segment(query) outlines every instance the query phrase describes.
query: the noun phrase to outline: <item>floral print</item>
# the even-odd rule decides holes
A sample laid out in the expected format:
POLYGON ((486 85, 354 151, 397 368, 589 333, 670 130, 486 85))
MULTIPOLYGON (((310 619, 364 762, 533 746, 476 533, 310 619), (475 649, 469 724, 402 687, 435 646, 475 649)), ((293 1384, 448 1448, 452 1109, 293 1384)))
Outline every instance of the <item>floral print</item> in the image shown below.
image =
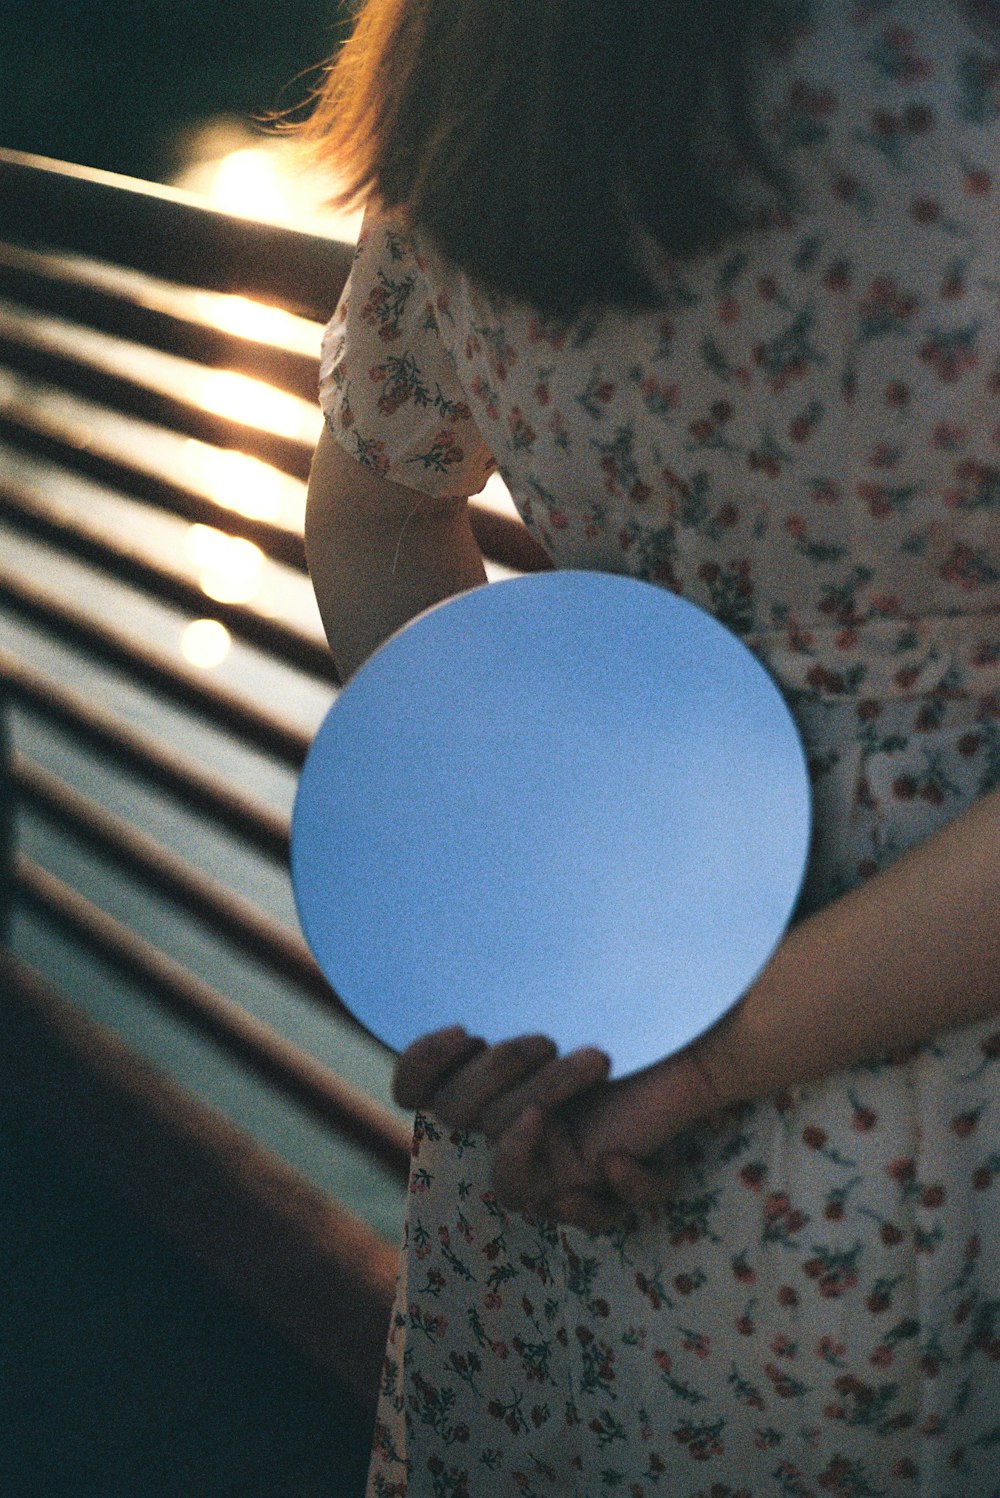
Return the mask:
MULTIPOLYGON (((759 230, 693 266, 663 262, 664 306, 652 315, 611 311, 562 326, 481 293, 424 243, 370 212, 345 294, 324 339, 320 397, 332 433, 365 465, 428 494, 475 494, 498 467, 526 523, 559 565, 625 572, 682 592, 735 631, 773 674, 807 745, 815 829, 797 920, 870 877, 1000 783, 1000 32, 985 0, 799 0, 794 35, 757 81, 761 125, 810 192, 794 217, 762 203, 759 230)), ((417 1113, 406 1225, 380 1391, 366 1498, 653 1498, 1000 1497, 1000 1017, 716 1117, 686 1134, 676 1196, 632 1228, 597 1234, 503 1210, 492 1193, 487 1141, 417 1113)))

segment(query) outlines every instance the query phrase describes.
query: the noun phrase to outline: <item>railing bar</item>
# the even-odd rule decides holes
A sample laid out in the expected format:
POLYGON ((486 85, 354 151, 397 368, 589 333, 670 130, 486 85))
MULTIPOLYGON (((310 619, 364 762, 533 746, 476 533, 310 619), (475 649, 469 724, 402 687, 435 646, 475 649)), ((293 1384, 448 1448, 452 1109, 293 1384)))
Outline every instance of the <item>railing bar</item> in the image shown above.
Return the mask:
POLYGON ((211 818, 273 860, 287 867, 289 856, 289 817, 239 790, 169 746, 136 729, 67 688, 40 675, 6 651, 0 650, 0 679, 9 698, 107 754, 116 764, 134 771, 211 818))
MULTIPOLYGON (((128 493, 130 497, 188 520, 207 524, 252 541, 271 558, 306 573, 307 569, 302 535, 266 521, 252 519, 101 449, 96 436, 82 448, 69 424, 57 422, 29 402, 6 401, 0 408, 0 437, 30 454, 58 463, 87 478, 128 493)), ((529 572, 551 569, 552 562, 521 521, 498 513, 473 499, 470 504, 470 522, 476 539, 487 559, 519 571, 529 572)))
POLYGON ((132 342, 136 342, 211 367, 236 369, 310 401, 316 399, 320 327, 316 325, 316 352, 311 354, 262 333, 244 333, 224 326, 191 305, 171 307, 170 303, 199 294, 187 288, 162 287, 150 280, 149 289, 119 284, 114 287, 86 274, 86 267, 80 262, 0 243, 0 286, 5 294, 21 305, 63 317, 132 342))
POLYGON ((306 728, 297 726, 245 701, 237 692, 216 682, 207 681, 155 650, 132 640, 125 632, 95 620, 81 610, 0 567, 0 600, 53 634, 96 657, 135 676, 145 684, 189 706, 252 745, 276 757, 296 770, 300 771, 313 736, 306 728))
POLYGON ((301 480, 308 479, 313 443, 305 438, 284 436, 218 413, 188 400, 101 367, 85 357, 74 357, 70 350, 53 348, 47 341, 34 342, 23 336, 12 336, 13 331, 7 323, 0 335, 0 361, 5 367, 34 379, 43 379, 65 390, 118 412, 217 446, 231 447, 266 462, 301 480))
POLYGON ((379 1104, 167 956, 37 864, 18 853, 13 864, 13 882, 18 897, 53 920, 180 1016, 340 1134, 368 1151, 400 1179, 408 1178, 411 1133, 379 1104))
POLYGON ((327 645, 280 621, 268 618, 244 605, 208 599, 198 584, 173 570, 153 562, 134 551, 44 505, 23 484, 16 484, 0 475, 0 518, 54 548, 87 562, 165 602, 203 613, 207 609, 234 633, 260 649, 267 650, 295 668, 336 685, 340 683, 327 645))
POLYGON ((73 424, 54 420, 31 401, 5 401, 0 408, 0 438, 28 454, 59 464, 78 475, 112 488, 131 498, 190 521, 204 523, 251 541, 271 558, 303 572, 307 570, 302 535, 268 521, 249 518, 212 499, 156 474, 100 447, 100 438, 88 433, 86 445, 82 445, 73 424))
POLYGON ((333 312, 353 259, 354 245, 340 239, 281 226, 250 222, 220 211, 184 191, 4 148, 0 150, 0 234, 45 248, 57 247, 108 260, 177 282, 264 299, 305 318, 325 323, 333 312))
POLYGON ((58 823, 61 830, 74 832, 92 847, 138 874, 145 882, 233 940, 244 951, 260 959, 282 977, 289 978, 356 1026, 357 1022, 330 987, 301 936, 112 813, 15 751, 10 760, 9 779, 22 799, 58 823))

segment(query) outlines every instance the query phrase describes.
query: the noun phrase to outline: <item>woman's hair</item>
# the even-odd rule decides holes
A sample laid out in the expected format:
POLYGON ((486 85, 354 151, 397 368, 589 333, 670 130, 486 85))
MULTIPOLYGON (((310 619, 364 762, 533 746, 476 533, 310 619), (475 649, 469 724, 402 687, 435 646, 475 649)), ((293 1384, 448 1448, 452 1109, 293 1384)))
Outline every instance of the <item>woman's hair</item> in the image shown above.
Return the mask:
POLYGON ((492 293, 529 302, 553 318, 570 318, 589 306, 653 307, 660 300, 635 228, 640 224, 669 258, 683 260, 720 247, 757 221, 728 188, 753 173, 772 187, 786 211, 796 205, 797 189, 771 154, 752 119, 752 67, 795 30, 803 0, 357 0, 353 30, 328 67, 308 120, 298 129, 307 149, 337 174, 336 205, 354 208, 370 195, 427 236, 443 256, 492 293))

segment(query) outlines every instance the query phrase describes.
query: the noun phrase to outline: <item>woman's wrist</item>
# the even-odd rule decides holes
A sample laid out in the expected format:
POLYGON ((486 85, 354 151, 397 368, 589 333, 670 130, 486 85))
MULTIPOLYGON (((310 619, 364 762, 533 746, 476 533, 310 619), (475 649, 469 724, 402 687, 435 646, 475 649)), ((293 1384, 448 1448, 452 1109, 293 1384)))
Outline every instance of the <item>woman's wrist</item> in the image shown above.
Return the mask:
POLYGON ((719 1106, 757 1099, 868 1060, 885 1058, 927 1043, 936 1035, 1000 1013, 1000 791, 985 796, 894 863, 793 927, 736 1007, 692 1048, 719 1106))

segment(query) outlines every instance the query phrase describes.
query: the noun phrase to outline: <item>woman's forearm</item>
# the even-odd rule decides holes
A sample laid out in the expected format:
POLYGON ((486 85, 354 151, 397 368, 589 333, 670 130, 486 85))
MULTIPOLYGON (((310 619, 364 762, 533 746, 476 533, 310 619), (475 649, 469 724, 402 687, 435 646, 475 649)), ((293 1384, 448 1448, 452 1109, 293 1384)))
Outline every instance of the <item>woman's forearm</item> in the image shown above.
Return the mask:
POLYGON ((696 1047, 723 1104, 764 1096, 865 1060, 885 1057, 925 1043, 938 1034, 1000 1013, 1000 791, 993 791, 867 881, 793 927, 737 1008, 696 1047))
POLYGON ((486 582, 483 560, 472 533, 465 499, 434 499, 385 480, 359 465, 324 429, 313 463, 307 500, 305 537, 308 566, 322 621, 339 675, 344 682, 387 637, 423 610, 459 592, 486 582))

